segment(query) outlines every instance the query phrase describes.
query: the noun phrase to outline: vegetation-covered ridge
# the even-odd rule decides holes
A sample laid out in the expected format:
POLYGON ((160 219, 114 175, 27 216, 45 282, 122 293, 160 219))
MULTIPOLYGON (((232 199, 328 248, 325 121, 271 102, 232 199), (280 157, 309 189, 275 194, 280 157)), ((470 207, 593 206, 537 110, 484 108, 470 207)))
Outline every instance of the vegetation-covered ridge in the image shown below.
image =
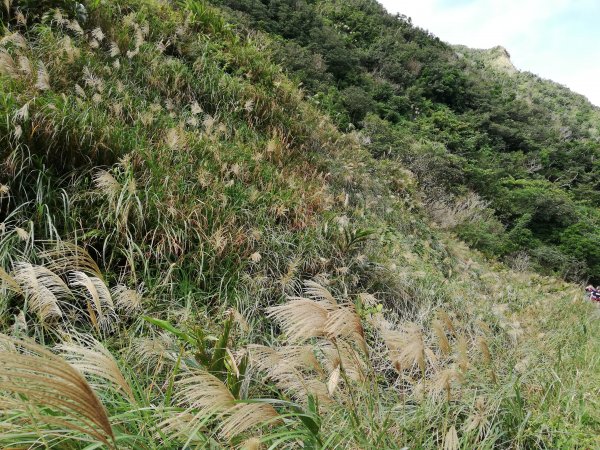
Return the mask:
POLYGON ((431 34, 414 26, 408 17, 390 15, 374 0, 299 0, 218 0, 228 9, 231 19, 252 35, 257 27, 270 35, 272 56, 301 84, 311 102, 330 115, 343 130, 358 127, 373 157, 399 161, 415 174, 428 199, 430 212, 442 227, 454 231, 460 238, 491 256, 500 257, 509 263, 576 280, 589 278, 599 283, 600 266, 598 256, 599 193, 600 111, 584 98, 555 83, 515 70, 502 47, 481 51, 447 45, 431 34))
MULTIPOLYGON (((554 278, 506 268, 467 248, 441 227, 431 227, 432 194, 456 185, 425 178, 414 153, 395 158, 379 141, 411 121, 365 114, 365 122, 382 129, 382 137, 348 129, 349 105, 332 114, 339 94, 347 53, 335 61, 325 54, 324 84, 330 91, 307 98, 279 65, 277 37, 240 29, 232 15, 200 0, 16 1, 3 3, 0 43, 0 446, 4 448, 92 449, 269 448, 594 448, 600 445, 598 311, 581 297, 579 287, 554 278)), ((421 163, 442 165, 455 156, 431 141, 414 139, 406 146, 422 153, 421 163)), ((402 32, 419 40, 434 62, 449 54, 445 45, 407 24, 402 32)), ((444 218, 493 221, 489 212, 455 207, 444 218)), ((299 23, 338 11, 318 2, 309 4, 299 23)), ((282 26, 286 11, 302 11, 303 3, 295 2, 270 24, 282 26)), ((377 18, 397 24, 372 3, 377 18)), ((369 27, 364 28, 365 39, 377 39, 369 27)), ((319 41, 329 43, 326 26, 319 41)), ((261 10, 261 2, 244 3, 261 10)))

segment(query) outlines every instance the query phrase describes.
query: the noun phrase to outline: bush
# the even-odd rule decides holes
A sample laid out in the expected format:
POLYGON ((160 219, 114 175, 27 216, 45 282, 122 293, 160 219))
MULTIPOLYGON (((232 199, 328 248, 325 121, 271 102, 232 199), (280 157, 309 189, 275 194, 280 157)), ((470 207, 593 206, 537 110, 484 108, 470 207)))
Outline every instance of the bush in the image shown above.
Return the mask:
POLYGON ((582 222, 569 226, 561 235, 560 249, 566 254, 577 260, 585 262, 588 268, 587 274, 591 276, 591 281, 595 284, 600 283, 600 232, 598 227, 594 224, 586 222, 582 222))
POLYGON ((372 99, 371 95, 361 88, 356 86, 350 86, 341 92, 343 104, 347 111, 353 124, 358 125, 374 107, 374 102, 372 99))

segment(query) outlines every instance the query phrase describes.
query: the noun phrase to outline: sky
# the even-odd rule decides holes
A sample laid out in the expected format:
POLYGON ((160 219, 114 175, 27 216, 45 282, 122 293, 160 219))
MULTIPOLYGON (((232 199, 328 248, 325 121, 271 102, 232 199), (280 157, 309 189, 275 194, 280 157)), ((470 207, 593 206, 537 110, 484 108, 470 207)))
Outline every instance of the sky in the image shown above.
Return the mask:
POLYGON ((378 0, 392 13, 399 13, 411 17, 415 25, 428 30, 444 41, 453 44, 461 44, 476 48, 489 48, 500 45, 507 49, 517 69, 529 71, 567 86, 574 91, 584 95, 593 103, 600 106, 600 0, 378 0))

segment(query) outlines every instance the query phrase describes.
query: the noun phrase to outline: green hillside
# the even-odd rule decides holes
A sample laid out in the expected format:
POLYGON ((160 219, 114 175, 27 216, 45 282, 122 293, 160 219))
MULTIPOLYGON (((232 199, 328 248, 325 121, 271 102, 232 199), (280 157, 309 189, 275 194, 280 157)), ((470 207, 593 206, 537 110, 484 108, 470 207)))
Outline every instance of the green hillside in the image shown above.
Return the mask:
POLYGON ((2 3, 0 51, 0 448, 74 449, 203 449, 594 448, 600 446, 600 369, 598 308, 583 298, 582 289, 557 275, 580 279, 594 274, 597 209, 593 185, 597 146, 593 124, 598 111, 568 92, 549 99, 544 90, 563 91, 524 74, 504 74, 485 53, 451 48, 403 18, 390 17, 374 2, 221 2, 148 0, 16 1, 2 3), (563 180, 575 162, 583 167, 568 187, 563 180), (529 173, 529 157, 539 158, 541 169, 529 173))
POLYGON ((516 70, 503 47, 482 51, 450 47, 424 30, 414 27, 408 18, 389 14, 373 0, 352 0, 348 1, 220 0, 229 9, 230 17, 251 36, 257 27, 271 35, 271 52, 290 76, 302 84, 309 100, 329 115, 341 129, 359 128, 374 157, 399 161, 415 174, 430 203, 433 217, 456 216, 455 212, 476 209, 464 219, 441 220, 441 225, 456 232, 460 238, 489 255, 499 257, 510 263, 527 260, 530 268, 575 280, 590 279, 599 283, 600 267, 596 249, 600 243, 598 207, 600 203, 598 176, 600 111, 584 98, 559 85, 516 70))

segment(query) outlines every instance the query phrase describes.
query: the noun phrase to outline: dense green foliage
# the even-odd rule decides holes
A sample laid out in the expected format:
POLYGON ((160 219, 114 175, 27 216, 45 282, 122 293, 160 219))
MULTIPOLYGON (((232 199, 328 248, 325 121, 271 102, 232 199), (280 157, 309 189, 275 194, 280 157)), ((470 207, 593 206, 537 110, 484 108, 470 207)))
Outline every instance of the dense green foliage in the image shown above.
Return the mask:
POLYGON ((451 209, 471 191, 477 193, 496 214, 477 226, 467 223, 452 227, 463 239, 487 253, 510 259, 525 251, 537 268, 577 279, 589 277, 600 282, 600 271, 592 245, 573 246, 572 240, 591 241, 599 239, 600 173, 600 111, 580 96, 559 85, 514 69, 505 50, 499 47, 486 51, 450 47, 425 31, 413 26, 407 17, 389 15, 373 0, 299 0, 220 0, 242 26, 261 29, 273 36, 272 53, 288 73, 301 83, 310 99, 328 113, 343 130, 351 126, 360 128, 374 156, 399 160, 416 174, 428 197, 447 203, 451 209), (589 227, 574 226, 585 222, 589 227))

